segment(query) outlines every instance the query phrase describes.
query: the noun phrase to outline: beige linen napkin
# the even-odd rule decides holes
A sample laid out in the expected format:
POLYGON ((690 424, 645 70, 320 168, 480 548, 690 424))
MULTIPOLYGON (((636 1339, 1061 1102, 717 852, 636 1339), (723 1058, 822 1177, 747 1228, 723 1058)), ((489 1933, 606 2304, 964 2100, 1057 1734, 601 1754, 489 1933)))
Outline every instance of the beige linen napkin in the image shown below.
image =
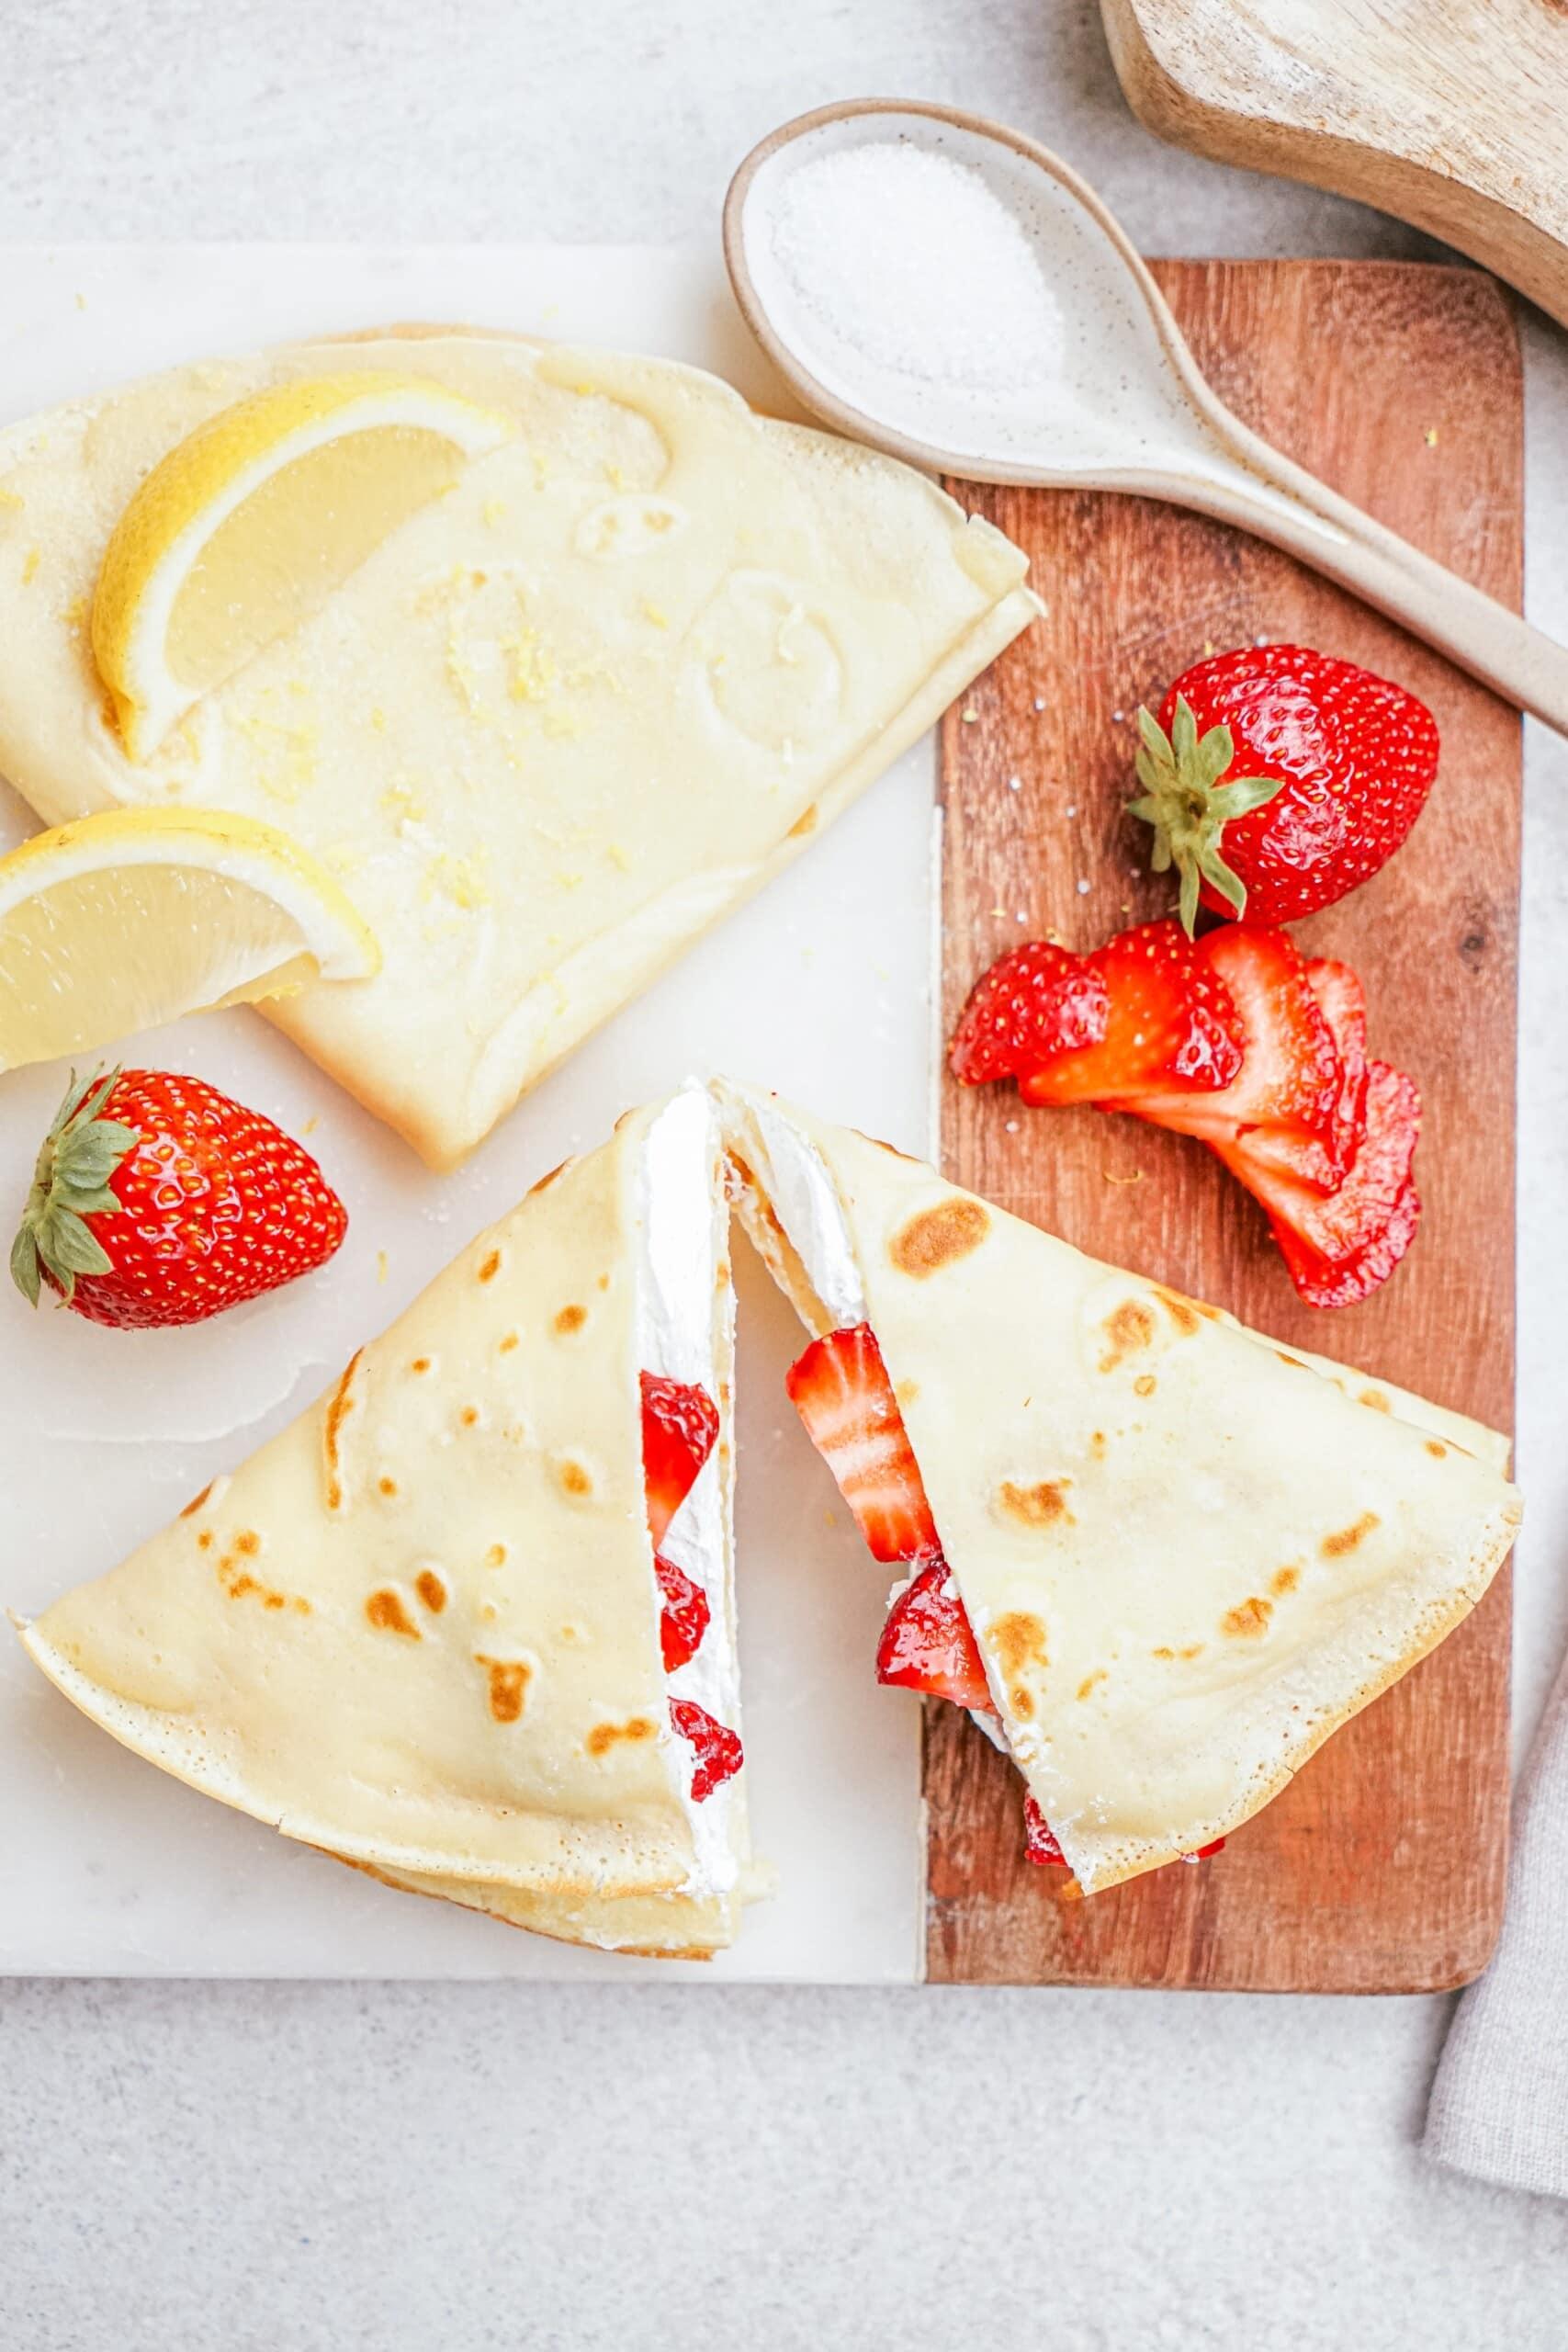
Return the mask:
POLYGON ((1506 1919, 1495 1958, 1485 1973, 1461 1998, 1438 2071, 1427 2115, 1425 2152, 1442 2165, 1518 2189, 1568 2198, 1568 1663, 1565 1658, 1517 1794, 1506 1919))

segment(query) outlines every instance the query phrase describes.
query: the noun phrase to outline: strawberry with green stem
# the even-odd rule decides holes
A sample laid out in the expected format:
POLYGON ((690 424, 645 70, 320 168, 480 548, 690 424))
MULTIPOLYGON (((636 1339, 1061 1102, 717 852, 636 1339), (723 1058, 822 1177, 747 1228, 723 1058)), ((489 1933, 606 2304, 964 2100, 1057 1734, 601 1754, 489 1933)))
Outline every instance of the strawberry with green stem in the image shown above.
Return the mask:
POLYGON ((1157 718, 1141 709, 1136 768, 1144 791, 1130 811, 1154 828, 1153 870, 1178 869, 1181 923, 1191 936, 1200 903, 1216 914, 1272 925, 1302 919, 1333 903, 1375 874, 1404 842, 1427 800, 1437 774, 1440 741, 1431 713, 1404 688, 1353 663, 1300 646, 1275 644, 1237 648, 1195 663, 1168 687, 1157 718))
POLYGON ((245 1108, 198 1079, 164 1072, 118 1069, 78 1084, 75 1074, 40 1149, 31 1189, 9 1259, 15 1284, 35 1307, 47 1285, 74 1314, 112 1328, 147 1328, 197 1322, 312 1271, 333 1257, 346 1233, 347 1213, 312 1157, 266 1116, 245 1108))

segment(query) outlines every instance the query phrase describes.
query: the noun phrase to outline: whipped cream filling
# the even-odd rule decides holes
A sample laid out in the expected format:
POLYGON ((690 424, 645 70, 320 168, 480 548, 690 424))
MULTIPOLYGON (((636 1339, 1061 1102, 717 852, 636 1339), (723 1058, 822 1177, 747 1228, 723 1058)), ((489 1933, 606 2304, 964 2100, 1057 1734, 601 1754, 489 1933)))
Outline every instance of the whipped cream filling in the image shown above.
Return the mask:
MULTIPOLYGON (((745 1098, 754 1128, 750 1148, 758 1151, 755 1175, 821 1303, 838 1329, 870 1320, 849 1229, 830 1176, 817 1149, 794 1124, 767 1100, 747 1091, 745 1098)), ((998 1751, 1020 1762, 1006 1719, 992 1659, 981 1652, 997 1710, 993 1715, 971 1709, 972 1720, 998 1751)), ((892 1586, 889 1607, 909 1588, 908 1577, 892 1586)), ((949 1589, 958 1589, 950 1570, 949 1589)))
MULTIPOLYGON (((720 1367, 731 1358, 733 1292, 717 1278, 728 1230, 728 1210, 716 1173, 721 1156, 716 1114, 705 1090, 694 1084, 682 1089, 653 1122, 646 1137, 638 1172, 641 1261, 637 1292, 639 1367, 651 1374, 700 1385, 722 1411, 720 1367)), ((692 1700, 728 1729, 739 1730, 739 1664, 728 1541, 730 1451, 716 1444, 672 1520, 660 1549, 703 1589, 711 1620, 694 1657, 666 1679, 672 1697, 692 1700)), ((671 1729, 669 1737, 694 1848, 694 1870, 682 1892, 698 1897, 728 1892, 739 1878, 734 1816, 740 1775, 733 1776, 699 1803, 691 1794, 697 1758, 692 1744, 671 1729)))
POLYGON ((834 1328, 852 1327, 868 1319, 865 1299, 853 1248, 833 1182, 818 1152, 797 1127, 763 1097, 748 1093, 745 1100, 752 1119, 761 1163, 754 1172, 834 1328))

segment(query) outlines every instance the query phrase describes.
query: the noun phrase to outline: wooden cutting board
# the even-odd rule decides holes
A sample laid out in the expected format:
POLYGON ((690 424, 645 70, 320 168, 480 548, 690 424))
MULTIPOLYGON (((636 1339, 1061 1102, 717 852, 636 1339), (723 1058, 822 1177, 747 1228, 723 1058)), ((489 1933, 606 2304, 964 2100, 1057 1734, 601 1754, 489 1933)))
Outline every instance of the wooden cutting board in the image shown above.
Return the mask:
MULTIPOLYGON (((1426 1214, 1414 1250, 1383 1290, 1358 1307, 1325 1313, 1297 1299, 1257 1209, 1201 1145, 1091 1110, 1030 1112, 1010 1088, 961 1089, 944 1078, 942 1148, 951 1176, 1089 1250, 1230 1308, 1247 1322, 1511 1429, 1514 1313, 1514 1106, 1521 736, 1517 714, 1388 622, 1263 543, 1173 508, 1122 496, 953 485, 1027 550, 1048 611, 945 720, 942 998, 948 1031, 974 978, 1006 947, 1051 931, 1078 948, 1170 909, 1174 894, 1146 874, 1146 830, 1129 818, 1136 711, 1195 658, 1254 638, 1307 642, 1407 683, 1437 714, 1444 746, 1438 786, 1409 842, 1373 882, 1299 931, 1304 946, 1351 960, 1368 985, 1371 1048, 1416 1076, 1426 1104, 1416 1170, 1426 1214)), ((1456 1635, 1328 1743, 1291 1787, 1209 1863, 1168 1868, 1086 1901, 1061 1898, 1063 1875, 1024 1863, 1017 1774, 953 1708, 928 1708, 928 1975, 931 1982, 1062 1982, 1325 1991, 1427 1991, 1463 1983, 1484 1966, 1501 1918, 1506 1846, 1509 1606, 1506 1572, 1456 1635)), ((1522 572, 1522 383, 1510 301, 1492 281, 1470 271, 1407 264, 1156 263, 1156 273, 1210 380, 1247 423, 1413 542, 1512 606, 1522 572)))
POLYGON ((1560 0, 1101 0, 1107 37, 1125 96, 1141 120, 1162 136, 1217 159, 1318 185, 1393 213, 1468 253, 1568 322, 1568 180, 1562 170, 1562 121, 1568 80, 1568 7, 1560 0))

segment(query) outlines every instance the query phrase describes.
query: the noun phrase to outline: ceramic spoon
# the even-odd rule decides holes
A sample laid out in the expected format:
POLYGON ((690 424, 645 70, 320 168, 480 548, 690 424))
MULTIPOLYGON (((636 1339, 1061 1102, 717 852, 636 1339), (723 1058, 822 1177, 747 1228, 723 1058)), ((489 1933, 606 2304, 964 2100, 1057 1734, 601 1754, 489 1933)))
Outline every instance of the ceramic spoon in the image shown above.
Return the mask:
POLYGON ((1138 253, 1091 190, 1048 149, 984 119, 917 103, 867 100, 824 107, 786 124, 755 148, 732 180, 723 214, 726 260, 743 316, 806 406, 848 434, 931 469, 983 481, 1132 492, 1182 504, 1261 536, 1354 592, 1516 704, 1568 735, 1568 651, 1381 525, 1246 427, 1210 389, 1138 253), (903 149, 875 178, 866 151, 903 149))

